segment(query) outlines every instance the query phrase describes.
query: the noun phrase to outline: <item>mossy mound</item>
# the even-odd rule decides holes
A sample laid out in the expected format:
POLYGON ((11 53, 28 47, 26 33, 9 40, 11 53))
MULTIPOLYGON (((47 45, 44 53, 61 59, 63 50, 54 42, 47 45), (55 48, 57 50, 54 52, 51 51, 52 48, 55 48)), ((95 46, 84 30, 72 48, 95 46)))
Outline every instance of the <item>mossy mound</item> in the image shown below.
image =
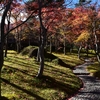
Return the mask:
MULTIPOLYGON (((50 53, 47 53, 46 49, 45 51, 44 49, 44 54, 45 60, 49 60, 52 61, 53 59, 57 59, 57 57, 50 53)), ((37 56, 38 48, 32 48, 30 51, 28 56, 32 58, 32 57, 36 58, 37 56)))
MULTIPOLYGON (((26 47, 22 50, 20 54, 22 55, 26 55, 30 57, 30 58, 34 57, 35 59, 37 57, 38 47, 31 46, 27 46, 29 47, 26 47)), ((44 51, 44 56, 46 61, 47 59, 51 61, 55 59, 57 59, 57 57, 50 53, 47 53, 46 48, 44 51)))
POLYGON ((69 65, 64 62, 59 58, 57 58, 51 61, 56 65, 60 65, 67 68, 73 69, 72 66, 69 65))
MULTIPOLYGON (((47 52, 45 48, 44 50, 44 57, 45 61, 51 61, 57 65, 58 65, 58 64, 62 66, 71 68, 71 66, 70 66, 57 57, 56 56, 52 54, 47 52)), ((30 58, 34 57, 36 60, 37 56, 38 48, 39 47, 29 46, 25 48, 24 48, 21 53, 22 55, 26 55, 30 57, 30 58)))
POLYGON ((22 55, 29 55, 30 51, 33 49, 38 48, 35 46, 27 46, 29 47, 25 47, 20 53, 22 55))

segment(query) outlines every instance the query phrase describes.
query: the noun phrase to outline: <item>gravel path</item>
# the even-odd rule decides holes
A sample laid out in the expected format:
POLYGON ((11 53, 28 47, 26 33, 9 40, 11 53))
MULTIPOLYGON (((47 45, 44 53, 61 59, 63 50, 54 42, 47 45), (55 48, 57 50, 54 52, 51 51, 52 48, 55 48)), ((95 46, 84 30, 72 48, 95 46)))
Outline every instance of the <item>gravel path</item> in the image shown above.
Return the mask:
POLYGON ((85 61, 87 62, 82 65, 77 66, 75 70, 72 71, 83 81, 83 85, 84 85, 82 89, 80 90, 78 94, 77 94, 73 97, 68 100, 100 100, 100 80, 98 80, 95 78, 89 75, 90 74, 87 70, 86 72, 86 67, 91 64, 93 63, 87 60, 85 61))

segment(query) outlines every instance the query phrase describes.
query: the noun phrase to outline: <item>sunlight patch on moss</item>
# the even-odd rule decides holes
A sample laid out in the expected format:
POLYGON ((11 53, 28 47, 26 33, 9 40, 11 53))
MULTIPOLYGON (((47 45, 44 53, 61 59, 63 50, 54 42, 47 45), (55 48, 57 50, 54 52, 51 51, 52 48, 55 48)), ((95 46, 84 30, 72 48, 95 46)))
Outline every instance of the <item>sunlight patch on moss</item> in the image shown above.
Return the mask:
POLYGON ((7 92, 1 95, 9 99, 10 100, 16 100, 19 96, 14 93, 16 92, 7 92))
MULTIPOLYGON (((40 80, 36 78, 36 76, 38 72, 39 67, 39 63, 33 58, 30 58, 26 56, 22 56, 11 51, 11 53, 9 50, 9 54, 7 58, 5 58, 4 65, 2 69, 2 78, 6 79, 6 80, 22 89, 25 89, 27 92, 32 93, 43 98, 43 99, 50 100, 62 100, 62 98, 67 97, 72 94, 77 90, 78 90, 81 85, 81 83, 79 79, 75 76, 70 68, 69 69, 69 65, 71 66, 70 62, 75 64, 73 65, 75 65, 79 64, 80 59, 77 59, 77 55, 71 55, 55 54, 55 55, 63 61, 64 61, 64 63, 68 65, 68 66, 63 66, 58 63, 57 65, 51 61, 45 61, 44 69, 44 73, 43 79, 40 80), (48 99, 46 98, 49 97, 48 99)), ((2 88, 1 86, 2 91, 2 95, 7 93, 11 93, 13 92, 17 94, 13 94, 19 96, 17 100, 40 100, 35 97, 33 97, 26 93, 26 92, 16 88, 4 82, 2 82, 2 88)), ((74 67, 76 66, 72 66, 74 67)))
POLYGON ((58 90, 50 89, 43 89, 41 92, 41 94, 43 94, 45 99, 48 100, 62 100, 65 96, 67 94, 58 90))

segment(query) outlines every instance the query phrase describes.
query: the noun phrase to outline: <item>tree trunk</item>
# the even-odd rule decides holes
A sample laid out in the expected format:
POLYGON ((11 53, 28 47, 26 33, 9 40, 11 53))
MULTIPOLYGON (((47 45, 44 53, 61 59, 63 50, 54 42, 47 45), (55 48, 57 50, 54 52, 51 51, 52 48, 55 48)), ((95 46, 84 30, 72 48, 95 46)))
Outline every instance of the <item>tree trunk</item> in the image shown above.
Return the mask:
MULTIPOLYGON (((1 77, 1 70, 3 66, 4 59, 3 54, 3 44, 0 43, 0 79, 1 77)), ((0 99, 1 97, 1 78, 0 80, 0 99)))
MULTIPOLYGON (((1 35, 0 40, 0 79, 1 77, 1 70, 3 66, 4 58, 3 53, 4 55, 3 50, 4 44, 4 40, 5 26, 5 19, 10 8, 12 1, 12 0, 6 5, 6 6, 2 16, 0 30, 0 37, 1 35)), ((0 81, 0 99, 1 97, 1 79, 0 81)))
POLYGON ((4 60, 4 56, 2 55, 4 55, 3 50, 3 43, 0 43, 0 71, 2 68, 4 60))
POLYGON ((44 47, 46 43, 46 32, 47 32, 45 28, 42 28, 42 31, 40 41, 39 54, 40 65, 39 70, 37 76, 37 78, 41 78, 43 76, 44 66, 44 47))
POLYGON ((54 42, 55 40, 55 52, 57 52, 58 44, 57 37, 56 34, 54 38, 55 38, 54 42))
POLYGON ((73 49, 73 44, 70 44, 70 55, 72 53, 73 49))
POLYGON ((19 34, 18 29, 17 30, 17 34, 16 39, 17 37, 16 41, 16 45, 17 53, 20 53, 21 47, 19 34))
POLYGON ((45 46, 41 45, 39 53, 40 53, 40 59, 39 57, 40 63, 40 65, 39 70, 37 76, 39 78, 41 78, 43 76, 44 64, 44 47, 45 46))
POLYGON ((7 53, 8 47, 8 35, 5 40, 5 49, 4 56, 7 57, 7 53))
POLYGON ((39 61, 40 59, 40 65, 39 70, 37 76, 37 78, 41 78, 43 76, 44 66, 44 47, 46 43, 46 36, 47 30, 44 26, 43 24, 41 15, 42 13, 41 14, 43 0, 38 0, 39 8, 39 13, 40 27, 40 47, 39 52, 40 56, 39 61))
MULTIPOLYGON (((5 39, 5 52, 4 56, 7 57, 8 44, 8 36, 10 35, 7 35, 5 39)), ((8 12, 10 12, 8 16, 7 15, 7 20, 8 24, 7 31, 8 32, 9 32, 10 26, 10 21, 11 15, 11 11, 8 12)), ((8 33, 6 33, 8 34, 10 33, 8 33)))
POLYGON ((80 46, 78 52, 78 57, 80 60, 80 54, 82 47, 83 46, 80 46))
POLYGON ((87 57, 88 59, 88 54, 89 50, 88 43, 86 49, 87 57))
POLYGON ((94 26, 93 33, 94 31, 93 35, 94 34, 95 46, 96 54, 98 62, 100 63, 100 59, 99 50, 98 39, 96 33, 96 23, 95 20, 93 24, 94 26))
POLYGON ((64 37, 64 55, 66 55, 66 39, 64 37))
POLYGON ((99 50, 99 46, 97 42, 96 43, 95 45, 96 49, 96 54, 98 62, 100 63, 100 59, 99 50))
POLYGON ((40 46, 38 47, 37 56, 37 61, 40 62, 40 46))
POLYGON ((50 53, 52 53, 52 37, 50 37, 50 53))
POLYGON ((21 48, 19 40, 18 39, 16 46, 17 44, 17 53, 20 53, 20 49, 21 51, 20 47, 21 48))

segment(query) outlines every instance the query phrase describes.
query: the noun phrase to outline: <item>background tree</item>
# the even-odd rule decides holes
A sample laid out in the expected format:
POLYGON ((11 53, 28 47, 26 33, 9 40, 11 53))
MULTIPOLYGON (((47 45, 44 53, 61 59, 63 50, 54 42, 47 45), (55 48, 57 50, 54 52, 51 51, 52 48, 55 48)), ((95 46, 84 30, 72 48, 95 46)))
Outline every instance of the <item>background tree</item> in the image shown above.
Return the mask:
MULTIPOLYGON (((5 27, 5 20, 8 12, 10 8, 10 6, 11 6, 12 0, 7 3, 6 6, 4 5, 5 10, 3 8, 4 11, 2 16, 2 19, 1 19, 1 28, 0 29, 1 29, 0 32, 1 33, 1 37, 0 37, 1 39, 0 39, 1 41, 0 41, 0 77, 1 77, 1 69, 2 69, 3 63, 4 62, 4 58, 3 55, 4 53, 3 54, 4 40, 6 40, 4 38, 5 29, 4 28, 5 27)), ((1 98, 1 91, 0 91, 0 98, 1 98)), ((2 87, 0 86, 0 88, 2 87)), ((1 83, 0 84, 1 85, 1 83)), ((1 90, 1 89, 0 89, 1 90)))
MULTIPOLYGON (((48 24, 45 25, 45 22, 47 23, 48 21, 46 22, 47 21, 43 19, 44 16, 46 12, 44 14, 44 10, 48 8, 48 7, 52 7, 52 8, 56 6, 58 6, 62 4, 62 1, 59 2, 55 1, 57 2, 53 1, 55 2, 51 1, 53 2, 48 1, 38 0, 34 2, 32 2, 30 3, 34 5, 30 5, 30 8, 27 9, 31 11, 34 9, 38 7, 39 11, 38 9, 38 12, 35 12, 38 14, 38 18, 40 23, 40 31, 39 46, 39 51, 38 49, 39 53, 38 51, 39 58, 38 56, 40 62, 40 66, 37 77, 40 78, 41 78, 43 74, 44 64, 44 48, 46 44, 47 34, 47 28, 49 27, 45 26, 48 25, 48 24), (34 7, 31 7, 32 6, 34 7)), ((29 1, 28 4, 30 4, 29 1)), ((52 20, 51 17, 50 19, 52 20)))
MULTIPOLYGON (((27 16, 26 20, 21 23, 18 25, 10 28, 9 31, 5 32, 5 23, 7 15, 9 11, 10 10, 14 8, 15 8, 15 7, 20 5, 20 1, 22 0, 16 0, 18 1, 14 0, 8 0, 4 1, 1 1, 0 6, 0 10, 2 11, 1 18, 0 35, 1 33, 0 37, 1 35, 0 40, 0 78, 1 76, 1 70, 3 66, 4 58, 4 54, 3 50, 4 46, 5 37, 12 31, 23 24, 29 19, 30 19, 30 18, 37 9, 34 11, 28 16, 27 16)), ((0 92, 0 98, 1 96, 1 90, 0 92)))

